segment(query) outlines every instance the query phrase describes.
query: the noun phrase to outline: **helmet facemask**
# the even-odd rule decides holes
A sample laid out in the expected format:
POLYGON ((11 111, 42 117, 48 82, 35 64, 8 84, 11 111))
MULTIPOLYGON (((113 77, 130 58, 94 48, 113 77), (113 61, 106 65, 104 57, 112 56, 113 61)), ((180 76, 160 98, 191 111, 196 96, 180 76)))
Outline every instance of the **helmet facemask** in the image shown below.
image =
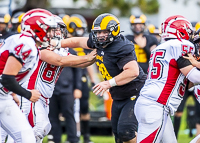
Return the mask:
POLYGON ((131 29, 132 31, 135 35, 138 35, 144 32, 145 29, 145 24, 144 23, 135 23, 135 24, 131 24, 131 29), (138 26, 138 25, 140 25, 138 26), (140 27, 139 26, 140 26, 140 27), (138 28, 139 27, 139 28, 138 28))
POLYGON ((118 23, 114 25, 112 25, 108 28, 110 29, 102 30, 92 30, 93 40, 94 43, 96 47, 100 48, 104 48, 113 42, 116 37, 118 37, 118 35, 114 36, 112 33, 117 31, 118 29, 118 27, 119 23, 118 23), (104 36, 98 37, 100 36, 97 36, 98 31, 99 32, 103 32, 104 31, 108 31, 108 34, 104 36))
POLYGON ((107 30, 93 30, 92 33, 92 38, 93 42, 95 45, 95 47, 100 48, 104 48, 108 45, 113 42, 114 39, 112 35, 112 32, 111 32, 107 30), (108 34, 103 36, 97 36, 98 34, 96 33, 100 32, 104 32, 102 31, 108 31, 108 34))
POLYGON ((79 37, 85 36, 83 35, 87 32, 86 31, 85 29, 87 28, 80 27, 82 28, 76 27, 74 33, 73 37, 74 36, 79 37))
MULTIPOLYGON (((47 30, 46 35, 44 38, 44 40, 45 41, 41 42, 44 47, 46 47, 50 45, 50 40, 53 39, 56 34, 55 35, 56 31, 56 28, 50 28, 50 26, 47 30)), ((40 40, 37 40, 38 38, 36 35, 36 40, 38 41, 40 40)), ((37 35, 37 31, 38 30, 34 31, 37 35)))

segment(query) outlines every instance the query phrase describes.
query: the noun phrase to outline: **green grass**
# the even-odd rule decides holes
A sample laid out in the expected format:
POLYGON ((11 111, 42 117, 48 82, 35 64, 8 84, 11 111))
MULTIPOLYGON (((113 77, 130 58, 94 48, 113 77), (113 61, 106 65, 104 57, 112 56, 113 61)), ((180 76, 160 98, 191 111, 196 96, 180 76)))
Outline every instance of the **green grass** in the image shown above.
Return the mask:
MULTIPOLYGON (((95 143, 116 143, 114 141, 114 137, 112 136, 91 136, 91 140, 95 143)), ((66 140, 67 136, 65 135, 64 135, 63 134, 61 143, 64 143, 66 140)), ((47 143, 48 140, 46 136, 43 141, 43 143, 47 143)), ((81 141, 82 143, 83 139, 81 136, 81 141)))
MULTIPOLYGON (((186 109, 185 107, 182 118, 181 119, 181 124, 179 133, 178 138, 178 143, 189 143, 195 136, 194 134, 194 137, 190 138, 188 134, 184 134, 186 133, 184 132, 187 128, 186 118, 187 112, 186 114, 186 109)), ((103 105, 102 106, 103 102, 103 101, 102 97, 98 97, 95 95, 91 93, 90 96, 90 109, 93 111, 100 110, 104 110, 103 105)), ((113 136, 91 136, 91 140, 95 143, 115 143, 114 138, 113 136)), ((194 102, 192 97, 190 96, 187 101, 186 104, 187 105, 194 105, 194 102)), ((66 141, 67 136, 65 135, 62 136, 62 142, 60 143, 64 143, 64 141, 66 141)), ((45 138, 43 142, 43 143, 47 143, 47 138, 45 138)), ((82 136, 81 138, 81 142, 83 140, 82 136)))

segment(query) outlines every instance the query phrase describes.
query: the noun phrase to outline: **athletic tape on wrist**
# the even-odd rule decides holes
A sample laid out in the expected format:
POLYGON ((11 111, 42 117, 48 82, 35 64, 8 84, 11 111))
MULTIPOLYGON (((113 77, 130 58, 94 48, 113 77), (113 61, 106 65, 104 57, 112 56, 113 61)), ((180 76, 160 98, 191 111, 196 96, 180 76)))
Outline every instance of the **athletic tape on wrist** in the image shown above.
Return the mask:
POLYGON ((109 82, 111 86, 112 87, 117 85, 115 79, 116 78, 113 78, 109 80, 109 82))

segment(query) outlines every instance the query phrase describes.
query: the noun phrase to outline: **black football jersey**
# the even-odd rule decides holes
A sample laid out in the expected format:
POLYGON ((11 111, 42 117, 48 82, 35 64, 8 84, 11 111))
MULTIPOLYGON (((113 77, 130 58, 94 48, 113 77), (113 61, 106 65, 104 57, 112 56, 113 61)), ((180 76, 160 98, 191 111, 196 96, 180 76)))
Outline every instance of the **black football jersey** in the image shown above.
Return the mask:
POLYGON ((131 41, 135 44, 135 50, 137 58, 137 61, 142 69, 143 69, 144 72, 147 73, 149 64, 150 54, 151 54, 150 47, 154 45, 158 45, 158 41, 157 40, 154 36, 150 35, 146 35, 145 33, 144 37, 146 37, 146 46, 144 48, 140 48, 139 45, 138 46, 134 40, 134 35, 127 35, 126 38, 131 41))
MULTIPOLYGON (((134 49, 134 44, 122 35, 118 37, 110 44, 105 48, 97 48, 97 52, 96 63, 99 68, 99 70, 105 80, 109 80, 122 72, 123 70, 124 65, 133 60, 137 60, 136 55, 134 49)), ((142 87, 146 78, 146 76, 141 68, 139 66, 140 73, 138 77, 132 81, 126 84, 125 85, 112 87, 110 90, 111 95, 114 100, 122 100, 130 97, 134 95, 138 95, 139 93, 140 87, 142 87)), ((92 42, 91 33, 89 39, 87 43, 89 48, 96 48, 92 42)))

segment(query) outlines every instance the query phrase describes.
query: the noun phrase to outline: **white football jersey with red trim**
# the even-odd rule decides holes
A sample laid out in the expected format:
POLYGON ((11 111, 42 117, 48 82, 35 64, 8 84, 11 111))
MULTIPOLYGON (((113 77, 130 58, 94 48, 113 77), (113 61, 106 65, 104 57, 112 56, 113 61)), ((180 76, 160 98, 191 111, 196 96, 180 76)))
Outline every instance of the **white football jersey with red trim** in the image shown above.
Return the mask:
POLYGON ((196 85, 194 88, 194 93, 196 98, 199 103, 200 103, 200 85, 196 85))
MULTIPOLYGON (((6 39, 0 48, 0 75, 2 75, 3 70, 5 66, 7 60, 10 55, 14 56, 17 60, 21 62, 23 66, 16 77, 16 80, 21 84, 28 80, 34 71, 37 66, 37 65, 39 58, 39 54, 38 49, 34 40, 30 37, 28 37, 22 34, 15 34, 6 39)), ((0 84, 0 94, 1 96, 5 96, 10 92, 0 84)))
POLYGON ((184 95, 185 91, 185 87, 187 83, 187 79, 185 77, 180 71, 178 67, 177 60, 182 56, 189 52, 193 53, 194 55, 195 50, 194 45, 190 42, 186 40, 182 40, 174 39, 161 44, 152 51, 151 54, 149 64, 149 72, 145 84, 140 93, 141 95, 139 96, 144 96, 144 97, 154 101, 156 101, 164 105, 170 109, 171 114, 173 114, 177 109, 184 95))
MULTIPOLYGON (((56 66, 49 64, 48 63, 41 60, 39 60, 38 65, 36 69, 32 75, 31 74, 30 80, 23 84, 23 87, 25 87, 29 89, 35 89, 39 90, 42 96, 41 95, 41 99, 48 103, 49 102, 48 99, 49 98, 52 96, 55 85, 56 82, 62 70, 62 67, 58 66, 56 66)), ((62 48, 58 49, 56 49, 53 51, 61 56, 65 56, 69 55, 68 48, 62 48)))

